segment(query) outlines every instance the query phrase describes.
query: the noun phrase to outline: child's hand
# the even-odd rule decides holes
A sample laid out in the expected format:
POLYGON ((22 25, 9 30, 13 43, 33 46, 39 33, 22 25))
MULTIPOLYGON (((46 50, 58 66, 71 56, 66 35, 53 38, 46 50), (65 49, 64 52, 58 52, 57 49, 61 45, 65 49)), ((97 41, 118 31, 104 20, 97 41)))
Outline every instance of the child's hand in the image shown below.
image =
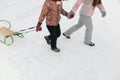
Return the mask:
POLYGON ((67 14, 67 18, 70 19, 74 18, 75 14, 73 11, 71 11, 67 14))
POLYGON ((106 16, 106 12, 102 12, 102 17, 105 17, 106 16))
POLYGON ((38 22, 37 26, 36 27, 36 32, 43 30, 42 29, 41 24, 43 23, 38 22))

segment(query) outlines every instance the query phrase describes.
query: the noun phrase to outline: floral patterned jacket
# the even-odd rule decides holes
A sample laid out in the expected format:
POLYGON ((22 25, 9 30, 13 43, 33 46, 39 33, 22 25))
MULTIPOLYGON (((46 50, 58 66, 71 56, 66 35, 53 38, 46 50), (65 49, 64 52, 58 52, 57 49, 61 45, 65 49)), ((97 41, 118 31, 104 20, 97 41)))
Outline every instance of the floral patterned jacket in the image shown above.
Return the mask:
POLYGON ((60 14, 63 14, 65 17, 67 14, 67 13, 62 7, 62 1, 58 1, 46 0, 43 5, 41 13, 39 18, 39 22, 42 23, 44 20, 46 16, 46 24, 50 26, 57 26, 58 25, 61 18, 60 14))

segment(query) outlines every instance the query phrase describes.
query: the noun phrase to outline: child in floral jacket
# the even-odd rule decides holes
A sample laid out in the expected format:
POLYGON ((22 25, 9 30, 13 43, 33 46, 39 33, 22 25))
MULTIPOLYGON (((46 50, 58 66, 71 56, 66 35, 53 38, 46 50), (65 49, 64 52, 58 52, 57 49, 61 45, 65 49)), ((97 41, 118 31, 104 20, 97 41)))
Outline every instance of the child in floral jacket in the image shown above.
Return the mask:
POLYGON ((43 5, 41 13, 39 19, 38 23, 36 27, 36 31, 41 31, 42 30, 41 25, 45 18, 46 16, 46 25, 48 30, 50 34, 50 35, 44 37, 48 44, 51 45, 51 50, 55 51, 56 52, 60 52, 60 50, 61 49, 57 48, 56 44, 57 46, 57 38, 61 35, 60 24, 59 23, 61 18, 60 14, 61 14, 67 17, 68 13, 62 8, 62 1, 60 0, 46 0, 43 5))

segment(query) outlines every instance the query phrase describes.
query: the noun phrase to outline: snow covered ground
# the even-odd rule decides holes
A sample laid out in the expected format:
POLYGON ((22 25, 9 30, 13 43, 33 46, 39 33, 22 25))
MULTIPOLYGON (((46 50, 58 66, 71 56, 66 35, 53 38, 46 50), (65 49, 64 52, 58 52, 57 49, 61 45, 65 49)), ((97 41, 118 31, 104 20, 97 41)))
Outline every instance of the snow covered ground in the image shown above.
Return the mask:
MULTIPOLYGON (((120 1, 118 0, 103 0, 103 3, 106 9, 107 15, 105 18, 101 18, 101 14, 97 8, 93 16, 94 28, 92 41, 96 43, 95 47, 90 47, 83 44, 84 33, 85 31, 85 27, 82 28, 70 36, 73 38, 69 40, 65 38, 61 35, 61 36, 58 40, 58 46, 61 50, 61 52, 60 53, 56 53, 50 50, 50 46, 47 45, 44 39, 44 35, 48 35, 48 32, 45 26, 45 23, 42 24, 42 28, 43 28, 42 32, 31 32, 23 35, 26 37, 22 38, 14 37, 14 44, 10 46, 7 46, 1 43, 0 44, 0 80, 120 80, 120 62, 119 64, 120 58, 120 11, 120 1)), ((11 30, 17 31, 33 26, 35 26, 37 23, 41 8, 44 1, 45 0, 0 0, 0 19, 5 19, 11 22, 12 26, 11 30)), ((61 31, 63 32, 76 23, 78 19, 79 15, 79 10, 78 10, 74 19, 69 20, 65 17, 63 15, 60 23, 61 25, 61 31)), ((72 7, 76 0, 70 0, 63 2, 64 6, 63 4, 65 10, 70 11, 72 7)))

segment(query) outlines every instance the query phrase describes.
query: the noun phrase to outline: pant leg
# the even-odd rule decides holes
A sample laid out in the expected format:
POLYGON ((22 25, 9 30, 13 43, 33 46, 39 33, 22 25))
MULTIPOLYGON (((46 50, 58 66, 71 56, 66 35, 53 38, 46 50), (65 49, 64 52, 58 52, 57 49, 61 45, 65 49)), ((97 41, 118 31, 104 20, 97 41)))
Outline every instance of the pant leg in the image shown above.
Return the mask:
POLYGON ((69 36, 74 32, 76 31, 83 26, 83 24, 81 16, 80 17, 78 23, 74 25, 66 31, 63 33, 68 36, 69 36))
POLYGON ((57 42, 57 37, 61 36, 60 35, 60 31, 61 33, 60 28, 57 24, 57 26, 51 26, 47 25, 48 30, 50 33, 49 37, 51 41, 51 48, 56 48, 57 42))
POLYGON ((59 23, 57 27, 56 25, 56 30, 57 38, 60 37, 61 33, 60 25, 59 23))
POLYGON ((84 18, 84 22, 83 22, 86 28, 84 40, 84 44, 85 43, 89 44, 91 41, 93 28, 93 24, 92 21, 91 16, 83 16, 84 18))

